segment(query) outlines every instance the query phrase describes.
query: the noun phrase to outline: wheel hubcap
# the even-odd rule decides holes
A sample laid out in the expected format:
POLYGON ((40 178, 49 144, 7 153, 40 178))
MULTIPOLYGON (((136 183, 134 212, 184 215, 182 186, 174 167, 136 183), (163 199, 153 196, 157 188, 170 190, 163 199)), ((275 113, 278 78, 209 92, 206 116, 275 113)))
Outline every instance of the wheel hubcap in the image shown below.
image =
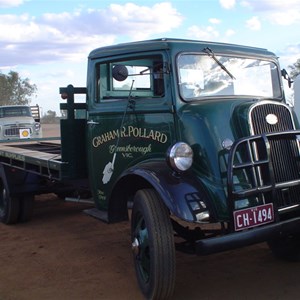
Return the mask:
POLYGON ((134 255, 137 256, 139 255, 139 249, 140 245, 138 240, 136 237, 132 243, 132 250, 134 255))
POLYGON ((140 273, 141 277, 142 279, 143 277, 144 282, 148 282, 150 274, 150 253, 149 240, 148 231, 145 225, 144 219, 141 217, 137 223, 135 228, 135 232, 134 237, 132 244, 132 248, 133 254, 135 258, 135 263, 136 263, 140 273))

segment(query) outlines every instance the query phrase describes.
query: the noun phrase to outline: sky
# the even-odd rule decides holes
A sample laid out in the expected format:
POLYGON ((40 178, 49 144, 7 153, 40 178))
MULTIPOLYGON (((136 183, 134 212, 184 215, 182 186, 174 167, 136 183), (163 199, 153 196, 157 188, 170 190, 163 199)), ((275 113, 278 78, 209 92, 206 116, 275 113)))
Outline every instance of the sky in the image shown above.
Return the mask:
POLYGON ((287 68, 300 58, 300 0, 197 0, 153 1, 147 0, 133 1, 113 0, 109 1, 101 0, 0 0, 0 72, 7 74, 10 70, 18 72, 22 79, 29 78, 31 83, 36 85, 38 90, 31 102, 32 105, 39 104, 44 115, 49 110, 55 111, 59 114, 59 105, 61 101, 58 88, 72 84, 76 86, 86 86, 87 55, 95 48, 125 42, 158 38, 183 38, 239 44, 266 48, 276 54, 279 58, 281 68, 287 68))

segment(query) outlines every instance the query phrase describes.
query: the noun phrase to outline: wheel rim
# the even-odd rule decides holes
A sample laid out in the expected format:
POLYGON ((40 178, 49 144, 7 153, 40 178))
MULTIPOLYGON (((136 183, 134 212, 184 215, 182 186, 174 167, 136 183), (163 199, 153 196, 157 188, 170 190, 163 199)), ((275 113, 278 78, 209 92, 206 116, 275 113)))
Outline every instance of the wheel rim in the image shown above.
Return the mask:
POLYGON ((150 254, 149 237, 147 228, 145 222, 144 218, 140 215, 139 216, 136 223, 132 245, 133 254, 135 259, 135 263, 139 272, 141 276, 141 277, 145 283, 149 281, 150 275, 150 254))

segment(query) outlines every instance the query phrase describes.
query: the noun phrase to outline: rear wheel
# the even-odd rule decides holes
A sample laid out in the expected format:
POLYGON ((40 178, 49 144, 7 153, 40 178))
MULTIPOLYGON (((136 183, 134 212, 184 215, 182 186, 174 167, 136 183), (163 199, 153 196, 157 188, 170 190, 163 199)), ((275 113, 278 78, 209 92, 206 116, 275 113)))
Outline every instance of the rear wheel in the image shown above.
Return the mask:
POLYGON ((5 224, 13 224, 17 222, 18 220, 20 209, 20 202, 18 198, 14 197, 10 197, 8 190, 5 186, 2 179, 0 181, 0 221, 4 223, 5 224))
POLYGON ((154 190, 148 189, 137 191, 134 200, 131 221, 132 248, 137 279, 140 287, 143 293, 147 299, 166 299, 172 296, 175 283, 175 252, 173 231, 168 211, 154 190))
POLYGON ((276 257, 283 260, 292 261, 300 261, 300 233, 299 233, 297 234, 296 234, 280 238, 268 241, 268 245, 275 257, 276 257))
POLYGON ((20 198, 20 211, 18 221, 22 222, 26 222, 30 220, 32 216, 33 213, 34 197, 33 195, 27 195, 25 196, 20 198))

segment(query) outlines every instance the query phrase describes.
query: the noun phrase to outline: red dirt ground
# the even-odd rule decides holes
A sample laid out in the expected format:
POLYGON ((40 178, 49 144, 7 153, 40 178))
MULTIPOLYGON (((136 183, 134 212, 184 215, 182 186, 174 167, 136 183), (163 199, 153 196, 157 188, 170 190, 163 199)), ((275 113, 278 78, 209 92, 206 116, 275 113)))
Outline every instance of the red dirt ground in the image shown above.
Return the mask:
MULTIPOLYGON (((64 202, 51 194, 36 197, 33 219, 27 223, 7 226, 0 223, 0 300, 24 300, 41 299, 45 300, 108 299, 143 299, 136 282, 131 254, 129 227, 128 222, 108 225, 83 213, 85 206, 77 204, 64 202)), ((300 290, 299 281, 300 270, 299 263, 288 263, 276 260, 264 243, 255 246, 219 254, 203 257, 177 253, 177 278, 174 299, 298 299, 300 290)))
MULTIPOLYGON (((41 299, 45 300, 118 299, 143 299, 136 282, 131 254, 129 226, 127 222, 116 224, 108 225, 83 213, 87 206, 62 201, 53 194, 49 194, 36 197, 33 219, 27 223, 7 226, 0 223, 0 300, 32 300, 41 299)), ((300 263, 289 263, 276 260, 271 254, 266 244, 260 244, 251 247, 204 257, 198 257, 177 252, 177 276, 174 300, 207 299, 211 300, 254 299, 298 299, 300 292, 299 280, 300 276, 300 263)))

